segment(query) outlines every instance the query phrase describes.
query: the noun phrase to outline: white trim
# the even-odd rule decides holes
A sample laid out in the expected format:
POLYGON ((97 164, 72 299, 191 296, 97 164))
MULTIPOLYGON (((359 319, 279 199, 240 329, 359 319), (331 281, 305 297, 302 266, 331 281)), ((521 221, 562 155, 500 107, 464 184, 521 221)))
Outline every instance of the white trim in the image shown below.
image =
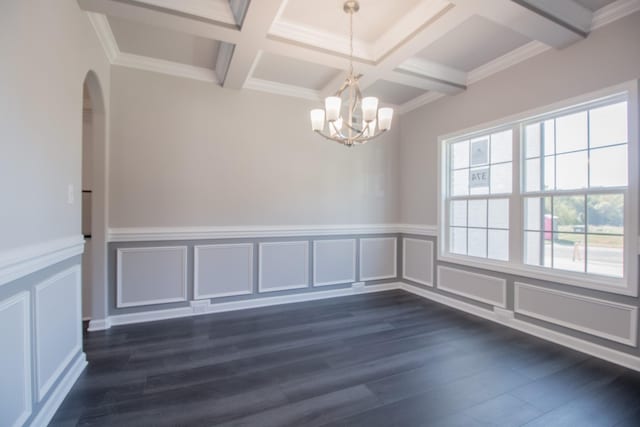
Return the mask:
POLYGON ((618 0, 596 11, 593 15, 591 29, 592 31, 640 10, 640 0, 618 0))
POLYGON ((178 2, 174 0, 136 0, 142 3, 171 11, 183 13, 226 24, 236 24, 235 18, 228 0, 182 0, 178 2))
POLYGON ((399 115, 405 114, 422 106, 436 101, 446 96, 445 94, 430 91, 411 100, 399 106, 398 111, 399 115))
POLYGON ((90 332, 105 330, 109 329, 111 326, 111 322, 109 317, 102 319, 91 319, 88 326, 87 331, 90 332))
POLYGON ((497 73, 507 69, 533 57, 552 49, 547 45, 538 41, 532 41, 505 54, 489 62, 470 71, 467 76, 467 84, 470 85, 489 77, 497 73))
POLYGON ((338 224, 336 225, 286 225, 264 226, 255 225, 235 226, 187 227, 131 228, 110 228, 109 233, 109 242, 171 241, 177 240, 224 239, 255 238, 329 236, 406 233, 430 236, 435 236, 437 228, 435 225, 395 224, 338 224))
POLYGON ((397 237, 380 237, 378 238, 361 238, 359 242, 360 265, 359 266, 359 281, 363 282, 370 281, 391 279, 395 279, 397 276, 397 237), (386 240, 393 240, 393 274, 391 275, 379 276, 363 277, 362 267, 363 265, 363 243, 366 241, 383 241, 386 240))
POLYGON ((516 318, 510 319, 498 313, 449 297, 405 283, 402 283, 399 288, 411 293, 465 312, 512 328, 523 332, 577 351, 608 361, 633 370, 640 371, 640 358, 632 355, 565 334, 547 329, 516 318))
POLYGON ((505 279, 498 277, 468 271, 439 265, 437 268, 438 274, 438 281, 437 288, 447 292, 465 297, 477 301, 502 308, 506 308, 507 304, 507 283, 505 279), (481 277, 484 279, 490 279, 500 283, 502 290, 502 301, 494 301, 472 294, 467 293, 456 289, 445 286, 443 286, 441 278, 441 271, 446 269, 455 272, 463 272, 461 273, 477 277, 481 277))
POLYGON ((82 333, 81 312, 81 267, 77 265, 52 276, 35 286, 34 296, 35 304, 35 325, 36 347, 36 373, 38 389, 37 394, 38 401, 42 401, 51 388, 71 362, 82 349, 82 333), (49 355, 42 353, 39 315, 42 304, 40 293, 46 288, 70 276, 75 276, 76 318, 76 342, 69 352, 63 359, 59 365, 52 373, 50 377, 44 381, 41 370, 41 359, 49 355))
POLYGON ((199 263, 200 249, 219 248, 224 248, 245 247, 250 249, 248 267, 251 289, 253 286, 253 277, 254 245, 253 243, 239 243, 237 244, 221 244, 199 245, 194 245, 194 300, 196 300, 244 295, 248 295, 253 293, 253 289, 246 291, 239 291, 222 293, 202 294, 199 293, 199 263))
MULTIPOLYGON (((30 297, 29 292, 23 291, 1 302, 0 303, 0 312, 16 304, 23 304, 23 324, 24 328, 23 341, 23 353, 24 375, 23 379, 24 393, 24 399, 25 405, 22 411, 18 416, 12 427, 17 427, 22 426, 24 422, 28 419, 32 412, 32 391, 31 368, 31 330, 30 297)), ((14 325, 3 325, 3 327, 14 327, 14 325)))
POLYGON ((32 421, 30 425, 33 426, 46 426, 53 418, 56 412, 87 365, 85 353, 81 353, 58 384, 32 421))
POLYGON ((187 274, 188 270, 187 261, 187 246, 162 246, 160 247, 146 247, 124 248, 117 248, 116 285, 117 302, 116 307, 118 308, 135 307, 149 305, 187 301, 187 274), (129 252, 146 252, 169 251, 176 251, 178 250, 182 251, 182 275, 183 279, 182 288, 182 296, 178 297, 159 299, 154 299, 128 303, 122 302, 122 254, 129 252))
POLYGON ((249 77, 242 88, 280 95, 299 98, 316 101, 321 100, 321 95, 319 91, 303 87, 292 85, 266 80, 260 79, 253 77, 249 77))
POLYGON ((403 244, 402 259, 402 278, 421 284, 432 287, 434 286, 434 264, 433 260, 435 255, 434 252, 434 246, 433 241, 420 239, 408 238, 403 237, 402 240, 403 244), (430 266, 431 276, 430 281, 426 281, 408 276, 406 273, 406 261, 407 255, 406 242, 408 241, 412 241, 426 244, 431 252, 431 256, 428 261, 430 266))
POLYGON ((288 290, 301 289, 309 287, 309 241, 287 241, 285 242, 260 242, 258 246, 259 247, 258 254, 258 293, 264 293, 288 290), (304 245, 305 257, 305 279, 304 283, 263 289, 263 279, 262 275, 263 269, 263 248, 270 246, 293 246, 296 245, 304 245))
POLYGON ((328 240, 321 239, 313 241, 313 258, 312 262, 313 266, 313 286, 316 287, 327 286, 341 284, 352 283, 356 281, 356 261, 357 257, 356 244, 356 239, 336 239, 328 240), (317 248, 318 243, 334 243, 336 242, 352 242, 352 268, 353 274, 349 279, 343 280, 334 281, 326 282, 317 282, 317 264, 316 260, 317 248))
POLYGON ((154 321, 233 311, 272 306, 293 303, 318 300, 352 295, 372 293, 398 289, 400 289, 400 283, 387 283, 389 284, 372 285, 356 288, 350 288, 327 290, 321 290, 313 292, 307 292, 290 295, 276 296, 249 299, 238 301, 215 303, 210 303, 203 312, 202 307, 187 307, 163 310, 158 310, 136 313, 114 315, 110 317, 110 324, 115 325, 122 325, 154 321))
POLYGON ((112 65, 120 54, 119 48, 107 18, 105 15, 93 12, 86 12, 91 23, 102 46, 108 60, 112 65))
POLYGON ((0 286, 78 255, 82 254, 84 250, 84 239, 80 234, 76 236, 52 240, 41 243, 19 248, 8 250, 0 253, 0 286))
POLYGON ((166 60, 138 55, 127 53, 120 53, 112 63, 114 65, 137 69, 181 77, 212 83, 219 84, 219 80, 215 70, 207 68, 194 66, 166 60))
POLYGON ((520 282, 515 282, 514 311, 517 313, 582 332, 634 347, 637 345, 637 334, 638 308, 633 306, 603 300, 571 293, 546 288, 520 282), (553 318, 545 315, 520 308, 520 288, 528 288, 543 293, 560 296, 573 299, 611 307, 629 312, 629 324, 630 337, 623 337, 610 334, 574 323, 553 318))

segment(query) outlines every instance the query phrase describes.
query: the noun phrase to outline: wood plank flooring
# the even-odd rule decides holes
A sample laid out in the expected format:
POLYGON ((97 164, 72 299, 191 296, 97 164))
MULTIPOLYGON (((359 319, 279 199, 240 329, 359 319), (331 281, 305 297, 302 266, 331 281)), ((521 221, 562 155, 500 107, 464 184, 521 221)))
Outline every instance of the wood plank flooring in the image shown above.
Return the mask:
POLYGON ((113 328, 108 331, 85 334, 84 345, 90 363, 51 422, 52 426, 368 426, 640 426, 640 374, 399 291, 379 293, 113 328))

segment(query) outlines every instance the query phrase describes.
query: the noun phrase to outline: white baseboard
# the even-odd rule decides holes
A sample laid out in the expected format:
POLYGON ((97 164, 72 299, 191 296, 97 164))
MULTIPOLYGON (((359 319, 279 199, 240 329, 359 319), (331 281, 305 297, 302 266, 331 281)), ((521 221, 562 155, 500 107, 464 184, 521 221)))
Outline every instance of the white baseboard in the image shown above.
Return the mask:
POLYGON ((87 331, 91 332, 95 331, 106 330, 110 328, 111 326, 110 318, 106 317, 108 318, 102 319, 91 319, 88 326, 87 331))
POLYGON ((501 309, 497 311, 489 310, 406 283, 402 283, 399 288, 408 292, 468 313, 515 329, 537 337, 625 367, 633 370, 640 371, 640 358, 627 353, 612 349, 565 334, 542 327, 507 315, 507 310, 501 309))
POLYGON ((49 398, 41 408, 30 424, 31 427, 47 426, 54 416, 56 412, 68 394, 72 387, 87 365, 86 357, 85 353, 80 353, 62 380, 58 384, 51 394, 49 398))
POLYGON ((108 329, 112 326, 140 323, 177 318, 232 311, 286 304, 332 298, 352 295, 378 292, 396 289, 400 289, 400 283, 394 282, 385 284, 310 292, 288 295, 267 297, 227 302, 203 304, 207 301, 202 301, 198 304, 186 307, 113 315, 106 319, 92 320, 88 329, 89 332, 108 329))

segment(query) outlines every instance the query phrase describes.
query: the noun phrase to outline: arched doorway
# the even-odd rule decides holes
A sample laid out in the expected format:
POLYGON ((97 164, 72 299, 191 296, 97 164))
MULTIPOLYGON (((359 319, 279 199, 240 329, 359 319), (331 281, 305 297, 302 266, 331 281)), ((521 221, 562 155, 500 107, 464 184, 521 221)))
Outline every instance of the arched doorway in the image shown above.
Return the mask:
POLYGON ((93 71, 88 71, 83 84, 83 93, 82 170, 82 185, 83 195, 82 218, 82 232, 85 236, 85 251, 82 262, 83 272, 83 319, 90 318, 89 330, 108 328, 107 297, 106 257, 107 220, 106 211, 106 172, 107 134, 105 100, 102 89, 97 76, 93 71))

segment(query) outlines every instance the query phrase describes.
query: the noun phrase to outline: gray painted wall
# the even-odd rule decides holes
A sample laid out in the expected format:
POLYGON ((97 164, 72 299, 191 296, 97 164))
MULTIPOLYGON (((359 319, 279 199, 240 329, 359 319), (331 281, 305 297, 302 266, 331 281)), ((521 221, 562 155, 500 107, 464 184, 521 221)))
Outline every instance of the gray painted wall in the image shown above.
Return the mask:
POLYGON ((110 227, 155 227, 330 224, 367 224, 396 222, 399 218, 398 163, 399 122, 389 134, 364 146, 349 148, 324 140, 310 130, 309 113, 318 103, 246 90, 238 91, 224 89, 213 84, 114 66, 112 77, 112 114, 110 172, 110 227))

